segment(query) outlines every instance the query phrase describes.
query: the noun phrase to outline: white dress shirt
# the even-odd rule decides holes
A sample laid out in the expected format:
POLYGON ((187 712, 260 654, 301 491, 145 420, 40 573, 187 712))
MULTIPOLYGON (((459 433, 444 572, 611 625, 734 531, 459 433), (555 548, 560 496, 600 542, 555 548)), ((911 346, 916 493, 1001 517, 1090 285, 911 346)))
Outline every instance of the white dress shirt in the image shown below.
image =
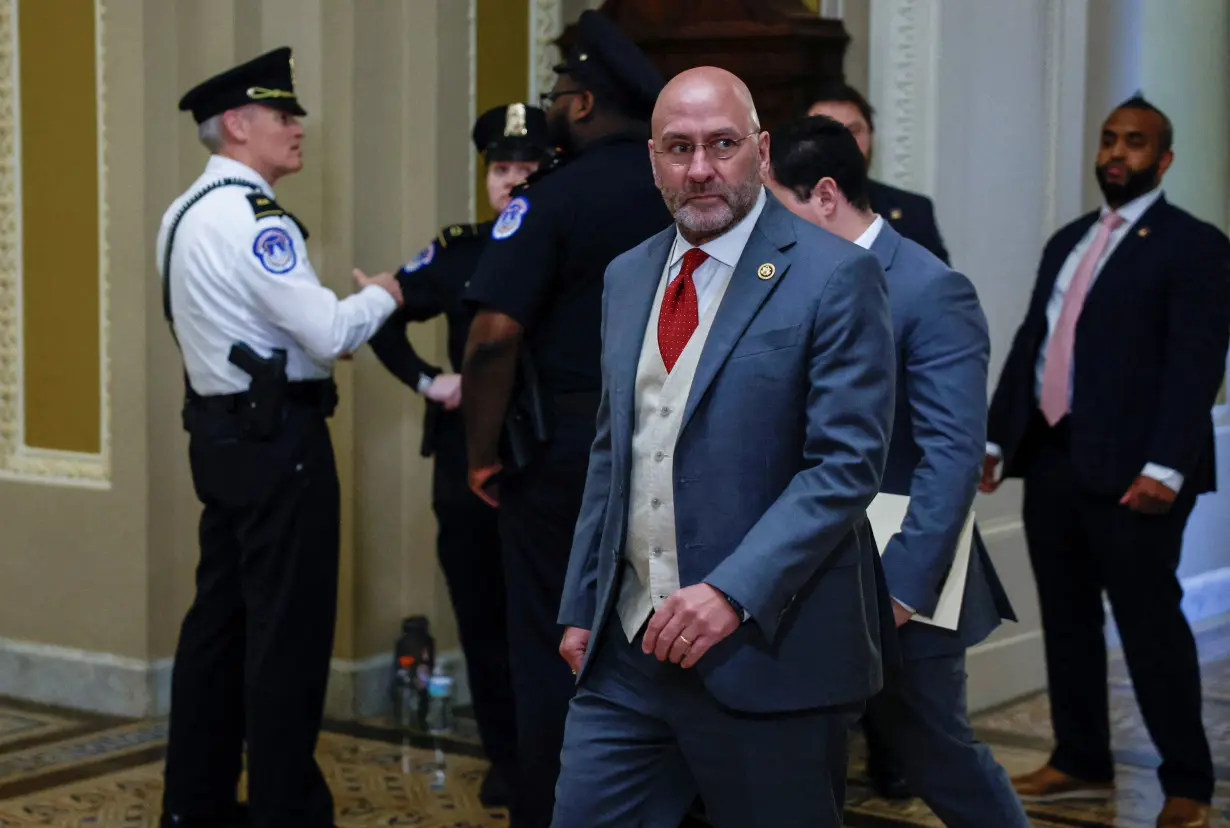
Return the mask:
POLYGON ((241 341, 266 358, 276 347, 287 351, 287 376, 290 381, 325 379, 331 375, 333 359, 357 349, 373 335, 396 308, 396 300, 382 288, 370 286, 343 300, 321 284, 308 259, 306 244, 298 225, 285 215, 258 218, 248 196, 256 191, 274 199, 272 188, 257 172, 237 161, 214 154, 201 177, 169 207, 162 220, 156 246, 158 276, 163 279, 164 254, 169 228, 185 202, 209 185, 227 177, 253 183, 258 191, 244 186, 223 186, 210 192, 185 213, 173 241, 170 282, 173 324, 190 384, 197 393, 206 396, 229 394, 247 390, 252 378, 227 360, 232 345, 241 341))
MULTIPOLYGON (((1036 355, 1035 368, 1035 399, 1041 399, 1041 391, 1047 348, 1062 310, 1067 290, 1085 253, 1092 244, 1101 222, 1094 222, 1070 253, 1061 268, 1046 307, 1047 333, 1036 355)), ((1095 265, 1090 290, 1096 281, 1103 267, 1118 246, 1128 235, 1146 211, 1162 197, 1164 191, 1159 187, 1126 203, 1116 211, 1124 220, 1111 234, 1105 250, 1095 265)), ((1141 473, 1161 483, 1177 493, 1184 482, 1183 475, 1175 470, 1153 463, 1146 463, 1141 473)), ((1002 449, 996 444, 988 442, 987 453, 1002 458, 1002 449)), ((1110 208, 1103 204, 1100 217, 1110 212, 1110 208)), ((1075 354, 1071 363, 1074 371, 1075 354)), ((1069 389, 1073 380, 1069 377, 1069 389)))

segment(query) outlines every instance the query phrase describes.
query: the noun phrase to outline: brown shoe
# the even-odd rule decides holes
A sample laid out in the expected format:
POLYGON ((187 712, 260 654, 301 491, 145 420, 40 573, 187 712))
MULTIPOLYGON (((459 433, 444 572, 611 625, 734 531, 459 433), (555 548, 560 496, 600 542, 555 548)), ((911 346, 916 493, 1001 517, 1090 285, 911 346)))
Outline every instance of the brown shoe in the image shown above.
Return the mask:
POLYGON ((1210 824, 1210 806, 1192 799, 1177 797, 1168 797, 1156 823, 1157 828, 1208 828, 1210 824))
POLYGON ((1078 779, 1047 765, 1031 773, 1014 778, 1010 781, 1022 802, 1044 803, 1065 800, 1102 800, 1114 795, 1114 782, 1094 782, 1078 779))

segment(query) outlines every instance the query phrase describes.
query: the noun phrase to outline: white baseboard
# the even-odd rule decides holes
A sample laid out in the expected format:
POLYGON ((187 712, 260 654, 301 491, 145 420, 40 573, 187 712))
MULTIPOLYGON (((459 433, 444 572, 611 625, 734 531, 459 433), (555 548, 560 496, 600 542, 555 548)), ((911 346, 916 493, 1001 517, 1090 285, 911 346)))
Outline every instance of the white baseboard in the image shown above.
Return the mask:
POLYGON ((1046 679, 1044 650, 1041 630, 1034 629, 981 644, 969 649, 966 660, 967 676, 967 705, 972 715, 1044 688, 1046 679))
MULTIPOLYGON (((1230 613, 1230 566, 1209 571, 1195 576, 1181 579, 1181 585, 1184 593, 1181 605, 1182 610, 1190 624, 1194 626, 1205 620, 1230 613)), ((1106 617, 1106 636, 1108 647, 1117 648, 1122 644, 1109 602, 1105 600, 1104 605, 1106 617)))
MULTIPOLYGON (((0 695, 42 704, 111 715, 138 718, 166 716, 170 711, 172 658, 149 661, 116 655, 0 638, 0 695)), ((326 699, 326 717, 345 720, 383 715, 389 709, 388 687, 391 668, 391 653, 362 660, 333 659, 326 699)), ((439 661, 456 679, 456 704, 469 704, 470 696, 461 650, 440 652, 439 661)))
POLYGON ((152 662, 116 655, 0 638, 0 695, 52 705, 112 715, 136 717, 155 715, 169 700, 171 659, 152 662))

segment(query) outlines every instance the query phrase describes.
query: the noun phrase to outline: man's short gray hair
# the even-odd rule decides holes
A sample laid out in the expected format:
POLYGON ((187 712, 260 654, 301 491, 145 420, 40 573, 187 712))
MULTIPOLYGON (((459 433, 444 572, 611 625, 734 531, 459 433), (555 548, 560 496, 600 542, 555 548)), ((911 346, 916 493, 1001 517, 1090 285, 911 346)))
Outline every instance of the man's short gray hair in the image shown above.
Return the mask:
POLYGON ((222 134, 222 122, 223 114, 219 113, 200 123, 198 127, 198 137, 201 143, 212 153, 216 153, 221 150, 223 141, 222 134))

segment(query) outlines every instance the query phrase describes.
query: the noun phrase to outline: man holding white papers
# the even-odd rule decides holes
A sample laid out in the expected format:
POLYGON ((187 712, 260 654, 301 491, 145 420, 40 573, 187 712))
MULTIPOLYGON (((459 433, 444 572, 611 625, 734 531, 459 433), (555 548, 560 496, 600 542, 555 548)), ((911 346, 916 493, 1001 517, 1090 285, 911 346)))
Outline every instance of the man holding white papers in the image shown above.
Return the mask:
POLYGON ((853 137, 840 122, 814 115, 772 132, 770 189, 794 213, 877 254, 886 273, 898 353, 897 409, 882 493, 868 513, 882 549, 883 562, 898 624, 904 669, 867 707, 867 729, 908 783, 949 828, 1015 828, 1030 824, 1008 779, 985 745, 975 740, 965 708, 965 651, 1014 614, 983 545, 972 527, 972 510, 985 443, 989 341, 986 323, 973 285, 920 246, 904 238, 869 208, 866 165, 853 137))

